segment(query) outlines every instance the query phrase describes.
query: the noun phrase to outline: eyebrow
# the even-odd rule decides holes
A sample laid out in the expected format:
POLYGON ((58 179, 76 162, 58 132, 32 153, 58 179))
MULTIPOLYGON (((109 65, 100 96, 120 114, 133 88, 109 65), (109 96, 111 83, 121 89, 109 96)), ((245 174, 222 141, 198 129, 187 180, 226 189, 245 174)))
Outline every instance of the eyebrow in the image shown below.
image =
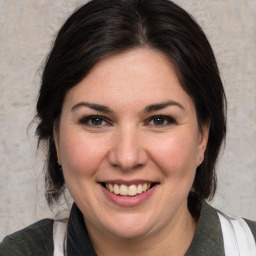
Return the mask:
POLYGON ((155 111, 161 110, 169 106, 176 106, 183 110, 185 110, 185 108, 179 103, 175 101, 171 100, 161 103, 154 104, 146 106, 143 111, 143 112, 147 113, 155 111))
POLYGON ((106 106, 98 104, 86 102, 81 102, 73 106, 71 110, 73 111, 80 107, 87 107, 91 109, 105 113, 113 113, 113 111, 111 110, 106 106))
MULTIPOLYGON (((168 100, 170 101, 154 104, 152 104, 145 107, 142 111, 143 113, 147 113, 155 111, 161 110, 169 106, 176 106, 183 110, 185 110, 185 108, 179 103, 175 101, 171 100, 168 100)), ((85 102, 81 102, 73 106, 71 110, 73 111, 80 107, 87 107, 94 110, 99 111, 103 113, 110 114, 108 113, 113 113, 115 112, 106 106, 94 103, 85 102)))

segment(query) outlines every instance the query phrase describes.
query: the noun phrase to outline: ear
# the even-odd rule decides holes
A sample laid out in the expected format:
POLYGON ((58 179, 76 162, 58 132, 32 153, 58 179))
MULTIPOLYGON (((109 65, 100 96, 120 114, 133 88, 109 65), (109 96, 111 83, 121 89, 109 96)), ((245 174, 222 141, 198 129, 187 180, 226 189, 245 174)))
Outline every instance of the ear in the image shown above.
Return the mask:
POLYGON ((55 145, 56 151, 57 151, 57 155, 58 163, 61 164, 61 158, 60 149, 59 134, 59 121, 55 121, 53 128, 53 137, 55 145))
POLYGON ((197 162, 197 166, 198 166, 203 162, 204 158, 204 154, 207 147, 209 134, 210 127, 210 123, 208 122, 204 124, 203 125, 199 132, 198 141, 198 145, 197 162))

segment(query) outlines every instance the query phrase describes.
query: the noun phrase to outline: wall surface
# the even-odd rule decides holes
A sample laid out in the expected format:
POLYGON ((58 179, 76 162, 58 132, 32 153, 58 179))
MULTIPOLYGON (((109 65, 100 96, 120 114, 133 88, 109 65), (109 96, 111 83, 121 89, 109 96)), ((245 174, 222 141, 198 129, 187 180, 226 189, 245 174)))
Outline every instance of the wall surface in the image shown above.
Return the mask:
MULTIPOLYGON (((33 124, 28 127, 35 113, 35 105, 39 84, 41 68, 57 30, 68 15, 78 6, 85 1, 77 0, 10 0, 6 1, 0 0, 0 143, 0 240, 6 235, 44 217, 50 217, 54 214, 48 209, 44 200, 43 189, 43 153, 36 154, 36 144, 33 124)), ((176 2, 190 12, 198 21, 206 32, 216 54, 227 95, 228 103, 228 131, 226 147, 218 166, 219 187, 213 204, 221 210, 256 220, 256 77, 256 0, 176 0, 176 2)))

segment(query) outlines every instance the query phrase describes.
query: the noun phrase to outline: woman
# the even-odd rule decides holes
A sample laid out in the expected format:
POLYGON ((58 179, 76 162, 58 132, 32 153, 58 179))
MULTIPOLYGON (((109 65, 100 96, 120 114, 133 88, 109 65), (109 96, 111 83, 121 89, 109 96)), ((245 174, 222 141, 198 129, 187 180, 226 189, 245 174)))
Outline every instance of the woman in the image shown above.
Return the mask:
POLYGON ((204 33, 195 21, 182 9, 168 0, 93 0, 73 13, 59 31, 52 50, 46 62, 37 104, 38 132, 39 143, 46 143, 48 150, 46 181, 46 193, 49 206, 57 202, 66 186, 74 200, 69 219, 65 221, 43 220, 4 239, 0 246, 1 255, 210 255, 256 255, 256 224, 251 221, 228 217, 209 206, 204 200, 213 198, 216 188, 215 164, 226 132, 225 105, 225 95, 213 52, 204 33))

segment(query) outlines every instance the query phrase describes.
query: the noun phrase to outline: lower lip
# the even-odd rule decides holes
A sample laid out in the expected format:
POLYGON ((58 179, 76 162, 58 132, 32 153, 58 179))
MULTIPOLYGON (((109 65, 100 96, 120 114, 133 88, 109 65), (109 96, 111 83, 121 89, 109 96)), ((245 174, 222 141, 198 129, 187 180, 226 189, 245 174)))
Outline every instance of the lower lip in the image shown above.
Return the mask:
POLYGON ((156 188, 158 185, 153 186, 153 187, 145 192, 142 193, 135 196, 123 196, 115 194, 106 189, 105 187, 101 185, 103 192, 108 199, 118 205, 121 206, 131 207, 140 205, 141 204, 150 198, 156 189, 156 188))

